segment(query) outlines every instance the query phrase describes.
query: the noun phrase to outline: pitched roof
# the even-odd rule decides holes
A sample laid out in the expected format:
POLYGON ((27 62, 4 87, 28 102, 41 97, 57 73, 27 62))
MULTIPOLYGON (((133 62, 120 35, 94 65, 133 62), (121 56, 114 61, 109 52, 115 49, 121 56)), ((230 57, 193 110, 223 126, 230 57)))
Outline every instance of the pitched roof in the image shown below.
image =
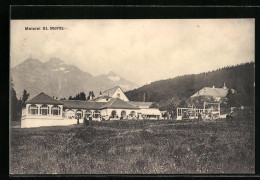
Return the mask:
POLYGON ((42 92, 41 93, 31 99, 27 101, 26 100, 26 104, 50 104, 59 105, 64 104, 61 101, 57 100, 42 92))
POLYGON ((129 103, 130 103, 137 106, 149 106, 149 107, 154 103, 152 102, 147 102, 133 101, 129 101, 129 103))
POLYGON ((197 92, 193 95, 190 97, 205 96, 209 96, 218 97, 222 98, 227 96, 228 92, 228 89, 222 88, 216 88, 208 87, 204 87, 204 88, 197 92))
POLYGON ((120 87, 121 86, 118 86, 114 87, 103 92, 102 95, 107 95, 111 96, 115 93, 118 88, 119 88, 123 91, 120 87))
POLYGON ((64 108, 73 109, 85 109, 94 110, 99 109, 103 106, 107 104, 107 102, 99 102, 91 101, 75 100, 62 100, 63 104, 64 102, 63 106, 64 108))
POLYGON ((138 106, 133 105, 128 102, 122 100, 118 98, 114 98, 112 99, 105 105, 100 109, 102 109, 106 108, 117 109, 139 109, 138 106))

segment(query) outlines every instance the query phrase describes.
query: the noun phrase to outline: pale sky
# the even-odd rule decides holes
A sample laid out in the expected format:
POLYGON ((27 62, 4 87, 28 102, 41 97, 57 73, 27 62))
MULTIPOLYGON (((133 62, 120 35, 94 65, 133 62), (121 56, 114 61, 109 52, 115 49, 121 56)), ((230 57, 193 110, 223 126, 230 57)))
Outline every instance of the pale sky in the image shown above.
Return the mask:
POLYGON ((65 63, 74 65, 87 72, 95 76, 113 71, 127 79, 142 85, 153 81, 175 77, 179 75, 198 73, 212 70, 229 65, 234 65, 255 60, 255 19, 165 19, 129 20, 125 19, 119 20, 96 20, 11 20, 11 60, 10 65, 13 67, 19 64, 29 57, 36 58, 44 62, 53 57, 61 58, 65 63), (61 26, 67 28, 64 30, 42 30, 45 25, 46 27, 55 26, 61 26), (40 26, 41 30, 25 30, 25 27, 39 27, 40 26))

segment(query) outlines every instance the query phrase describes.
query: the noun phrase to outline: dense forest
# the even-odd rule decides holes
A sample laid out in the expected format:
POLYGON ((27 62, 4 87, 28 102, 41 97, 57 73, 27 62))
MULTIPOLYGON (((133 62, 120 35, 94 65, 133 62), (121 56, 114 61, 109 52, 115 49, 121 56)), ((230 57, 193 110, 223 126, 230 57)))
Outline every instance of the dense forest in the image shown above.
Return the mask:
POLYGON ((155 102, 159 104, 163 104, 171 99, 176 97, 180 99, 187 99, 195 93, 204 87, 212 87, 213 85, 216 87, 223 87, 224 81, 228 89, 229 88, 232 88, 242 96, 242 104, 245 106, 253 106, 254 104, 255 64, 254 62, 250 62, 234 66, 230 66, 215 70, 214 71, 197 74, 193 74, 181 76, 169 79, 152 82, 151 84, 143 86, 137 89, 126 92, 127 97, 132 101, 148 101, 155 102))

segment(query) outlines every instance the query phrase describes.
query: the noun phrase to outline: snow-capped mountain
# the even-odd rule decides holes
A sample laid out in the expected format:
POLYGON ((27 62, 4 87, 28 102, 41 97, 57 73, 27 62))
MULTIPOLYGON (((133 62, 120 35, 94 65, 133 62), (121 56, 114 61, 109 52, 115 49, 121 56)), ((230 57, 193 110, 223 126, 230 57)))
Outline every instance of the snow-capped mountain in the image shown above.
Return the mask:
POLYGON ((121 77, 112 71, 110 71, 107 75, 108 78, 112 81, 117 82, 121 80, 121 77))
POLYGON ((87 96, 89 91, 94 91, 96 95, 101 91, 111 88, 115 86, 121 86, 124 91, 125 91, 138 87, 135 83, 127 80, 121 77, 112 71, 107 74, 105 74, 98 76, 94 76, 87 72, 82 71, 77 67, 73 65, 67 65, 61 60, 57 58, 52 58, 46 62, 41 62, 40 60, 36 59, 29 58, 20 64, 11 69, 11 75, 13 79, 14 87, 16 91, 18 98, 22 96, 22 93, 25 88, 29 92, 31 97, 43 91, 51 96, 54 96, 60 98, 67 98, 70 96, 74 96, 78 93, 83 91, 87 96))

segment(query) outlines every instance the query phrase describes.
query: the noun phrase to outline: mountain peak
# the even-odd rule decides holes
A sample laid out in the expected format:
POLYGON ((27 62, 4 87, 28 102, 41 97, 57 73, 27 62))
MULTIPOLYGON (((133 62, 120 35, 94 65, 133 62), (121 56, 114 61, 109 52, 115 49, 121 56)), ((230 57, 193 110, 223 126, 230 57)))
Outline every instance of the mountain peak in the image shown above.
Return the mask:
POLYGON ((13 68, 16 68, 21 69, 21 68, 23 69, 25 67, 31 68, 35 68, 41 66, 42 64, 42 63, 39 59, 33 58, 29 58, 27 59, 20 64, 19 64, 13 68))
POLYGON ((121 77, 120 79, 120 76, 115 73, 116 72, 110 71, 107 75, 107 76, 111 81, 116 82, 120 81, 121 77))
POLYGON ((34 58, 30 58, 26 59, 23 63, 40 63, 42 62, 38 59, 34 58))
POLYGON ((54 57, 52 58, 50 58, 49 61, 45 62, 47 63, 50 64, 48 63, 55 64, 64 64, 64 61, 58 58, 54 57))
POLYGON ((116 73, 112 71, 108 73, 110 75, 104 74, 97 77, 93 76, 87 72, 80 70, 77 66, 73 65, 68 65, 64 63, 65 62, 58 58, 52 58, 47 61, 43 63, 39 59, 31 59, 31 58, 20 64, 19 64, 17 68, 12 68, 11 73, 13 80, 14 87, 18 97, 22 97, 22 93, 25 88, 28 91, 32 97, 42 91, 47 94, 52 95, 59 97, 66 97, 72 96, 82 91, 86 92, 91 91, 97 92, 102 91, 115 86, 119 85, 126 90, 132 89, 132 87, 135 87, 135 84, 125 79, 121 78, 116 73))
POLYGON ((107 76, 119 76, 113 71, 109 71, 111 72, 107 73, 107 76))

